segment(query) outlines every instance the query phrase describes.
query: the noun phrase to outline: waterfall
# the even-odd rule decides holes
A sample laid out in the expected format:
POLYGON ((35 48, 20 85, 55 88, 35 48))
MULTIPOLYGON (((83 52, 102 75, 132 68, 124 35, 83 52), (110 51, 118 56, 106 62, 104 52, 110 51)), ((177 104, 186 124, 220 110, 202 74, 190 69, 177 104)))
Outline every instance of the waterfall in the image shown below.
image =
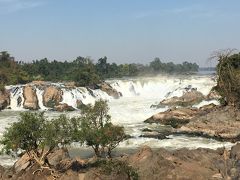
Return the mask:
MULTIPOLYGON (((195 76, 189 77, 167 76, 161 76, 157 77, 144 77, 142 78, 128 79, 108 80, 107 82, 115 89, 122 94, 123 98, 131 98, 133 97, 147 100, 150 99, 154 101, 151 103, 159 102, 165 98, 169 98, 175 96, 180 96, 186 91, 190 88, 194 88, 201 92, 205 95, 207 95, 211 89, 216 83, 211 76, 195 76)), ((48 82, 43 85, 30 84, 36 91, 39 106, 41 110, 46 110, 50 108, 45 107, 43 103, 43 98, 44 88, 48 86, 53 86, 61 89, 62 93, 62 99, 61 104, 65 103, 72 107, 76 109, 77 107, 77 101, 80 101, 84 104, 93 104, 96 100, 101 98, 105 100, 112 101, 113 97, 109 96, 106 92, 104 92, 99 89, 91 89, 83 87, 68 87, 61 83, 52 83, 48 82)), ((24 101, 23 92, 24 85, 16 85, 12 86, 7 86, 7 88, 10 92, 11 99, 9 108, 13 110, 24 110, 23 105, 24 101)))

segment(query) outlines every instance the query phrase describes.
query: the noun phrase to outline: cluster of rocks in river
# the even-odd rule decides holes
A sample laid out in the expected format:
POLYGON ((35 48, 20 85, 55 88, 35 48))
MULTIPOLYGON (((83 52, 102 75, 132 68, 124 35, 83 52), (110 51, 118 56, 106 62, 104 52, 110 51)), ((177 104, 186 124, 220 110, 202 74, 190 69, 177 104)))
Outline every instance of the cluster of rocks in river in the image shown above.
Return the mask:
POLYGON ((193 88, 191 89, 189 89, 185 92, 184 92, 182 96, 178 97, 176 96, 162 100, 159 104, 150 106, 153 108, 161 108, 166 106, 170 107, 174 107, 178 106, 183 107, 192 107, 192 106, 201 102, 204 100, 216 100, 221 98, 221 96, 214 90, 213 90, 206 96, 205 96, 200 92, 196 90, 198 89, 193 88))
MULTIPOLYGON (((158 113, 152 116, 143 122, 148 123, 158 123, 171 126, 174 129, 168 134, 184 134, 192 136, 200 136, 217 139, 217 140, 224 141, 236 142, 240 140, 240 112, 233 107, 229 106, 217 106, 213 104, 209 104, 204 106, 200 108, 186 107, 173 107, 166 111, 158 113)), ((176 98, 172 98, 165 102, 172 105, 179 106, 179 101, 181 100, 185 102, 191 102, 195 99, 198 100, 200 96, 195 92, 190 92, 186 95, 185 93, 182 97, 176 98), (191 95, 191 98, 186 98, 186 97, 191 95), (187 101, 186 99, 191 99, 191 101, 187 101)), ((220 96, 215 92, 211 92, 207 97, 210 99, 214 99, 220 96)))
MULTIPOLYGON (((63 99, 63 94, 62 87, 60 86, 54 85, 54 84, 42 81, 34 81, 31 83, 27 84, 23 86, 23 100, 21 97, 17 100, 20 105, 23 101, 23 108, 31 110, 36 110, 40 109, 40 104, 39 100, 37 96, 37 88, 43 90, 42 101, 41 103, 46 107, 57 111, 70 111, 74 110, 74 108, 65 103, 61 103, 63 99)), ((111 85, 105 82, 103 82, 99 84, 92 87, 91 88, 95 89, 99 89, 111 96, 115 98, 119 98, 121 95, 121 93, 117 92, 111 85)), ((10 90, 3 90, 5 91, 0 91, 0 110, 2 110, 6 108, 10 105, 11 98, 10 97, 10 90)), ((64 88, 71 89, 76 88, 75 83, 71 82, 69 82, 64 84, 64 88)), ((76 103, 79 108, 83 104, 80 99, 76 103)), ((87 89, 92 95, 92 89, 89 88, 91 87, 87 87, 87 89)))
MULTIPOLYGON (((152 150, 150 147, 144 146, 134 154, 130 155, 124 155, 113 158, 115 159, 126 162, 135 169, 140 180, 177 179, 194 179, 198 180, 215 179, 231 179, 236 180, 240 178, 240 144, 237 144, 229 150, 222 148, 215 150, 200 148, 194 150, 190 150, 185 148, 171 151, 161 148, 157 150, 152 150)), ((64 180, 95 180, 99 179, 112 180, 130 180, 129 173, 122 171, 114 171, 107 174, 100 170, 99 166, 93 166, 97 159, 96 158, 84 159, 80 159, 80 157, 72 158, 69 155, 67 150, 56 150, 56 151, 48 157, 49 162, 56 171, 57 179, 64 180)), ((46 169, 34 174, 32 173, 39 168, 37 165, 30 164, 28 156, 24 155, 15 163, 13 167, 9 168, 0 167, 0 179, 6 180, 9 179, 15 180, 19 179, 32 180, 45 180, 53 178, 50 171, 46 169)))

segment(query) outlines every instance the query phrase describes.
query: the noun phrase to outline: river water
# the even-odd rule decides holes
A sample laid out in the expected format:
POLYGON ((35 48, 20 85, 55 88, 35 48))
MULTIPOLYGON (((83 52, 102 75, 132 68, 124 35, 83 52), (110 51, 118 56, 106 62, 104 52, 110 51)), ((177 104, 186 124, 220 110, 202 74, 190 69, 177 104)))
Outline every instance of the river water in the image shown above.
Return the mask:
MULTIPOLYGON (((147 145, 153 148, 163 147, 169 149, 176 149, 185 147, 191 149, 202 147, 214 149, 225 146, 230 148, 233 144, 226 142, 221 142, 211 139, 196 137, 191 137, 183 135, 170 135, 168 139, 160 140, 156 139, 139 137, 141 134, 141 130, 145 128, 158 129, 167 128, 158 124, 146 124, 142 122, 154 114, 167 110, 167 108, 155 109, 149 107, 154 104, 158 104, 163 99, 175 96, 180 96, 189 88, 195 88, 206 96, 216 83, 214 75, 204 74, 199 75, 179 76, 171 76, 141 77, 129 79, 118 79, 108 80, 109 83, 117 90, 122 93, 122 97, 118 99, 115 99, 107 95, 106 93, 99 90, 95 90, 90 94, 85 88, 67 89, 61 84, 56 84, 62 87, 63 92, 63 103, 66 103, 76 108, 76 100, 79 99, 84 103, 94 103, 95 100, 100 98, 108 100, 109 105, 113 123, 124 126, 126 133, 133 137, 121 143, 119 147, 121 149, 135 149, 141 147, 139 146, 147 145)), ((7 88, 12 89, 10 109, 0 112, 0 137, 10 123, 18 121, 20 111, 24 111, 22 103, 17 103, 17 99, 22 96, 22 85, 10 86, 7 88)), ((45 116, 49 118, 53 118, 59 116, 61 113, 49 111, 43 106, 42 99, 43 90, 36 88, 41 111, 46 111, 45 116)), ((0 165, 8 166, 14 163, 15 159, 8 156, 0 156, 0 165)), ((213 103, 218 104, 218 101, 204 101, 199 104, 193 105, 196 107, 200 107, 207 104, 213 103)), ((79 115, 79 111, 75 111, 65 113, 70 117, 77 116, 79 115)))

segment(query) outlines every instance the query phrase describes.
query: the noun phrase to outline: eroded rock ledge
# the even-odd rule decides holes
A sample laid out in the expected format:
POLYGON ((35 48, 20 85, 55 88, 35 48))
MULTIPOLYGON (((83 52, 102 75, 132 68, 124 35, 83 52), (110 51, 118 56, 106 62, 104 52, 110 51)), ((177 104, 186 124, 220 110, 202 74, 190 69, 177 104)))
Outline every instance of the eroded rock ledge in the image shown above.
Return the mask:
POLYGON ((200 136, 217 139, 218 140, 225 141, 236 142, 240 140, 240 112, 233 107, 229 106, 224 107, 211 104, 202 107, 198 109, 196 108, 177 108, 171 109, 165 112, 161 112, 154 115, 145 121, 147 123, 158 123, 171 126, 175 129, 174 133, 191 135, 192 136, 200 136))
MULTIPOLYGON (((214 150, 199 148, 194 150, 190 150, 185 148, 171 151, 162 148, 153 151, 150 147, 145 146, 140 149, 134 155, 124 155, 120 157, 113 158, 126 162, 135 169, 138 174, 140 180, 158 180, 159 178, 164 179, 196 179, 200 180, 211 179, 240 179, 240 143, 228 150, 221 148, 214 150)), ((85 159, 75 158, 73 159, 69 157, 67 151, 58 150, 49 156, 49 161, 58 171, 58 179, 62 180, 73 179, 87 180, 98 179, 114 180, 125 179, 130 179, 123 171, 113 173, 105 174, 96 167, 91 166, 96 160, 95 158, 85 159)), ((0 166, 0 179, 13 179, 11 180, 19 179, 23 179, 27 180, 31 179, 38 180, 46 180, 51 178, 50 172, 44 171, 34 174, 31 173, 39 167, 33 166, 29 166, 27 158, 23 156, 12 168, 6 169, 0 166)))

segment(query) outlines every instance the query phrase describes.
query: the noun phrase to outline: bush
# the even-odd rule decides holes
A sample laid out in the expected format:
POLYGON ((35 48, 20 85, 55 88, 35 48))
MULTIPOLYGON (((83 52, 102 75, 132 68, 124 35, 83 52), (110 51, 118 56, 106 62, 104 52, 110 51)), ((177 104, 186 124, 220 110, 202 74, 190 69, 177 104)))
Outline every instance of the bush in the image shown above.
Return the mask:
POLYGON ((82 115, 79 119, 79 126, 78 124, 79 130, 78 134, 75 138, 75 140, 81 142, 81 143, 85 143, 89 146, 92 147, 97 157, 104 157, 108 156, 111 157, 111 153, 113 149, 117 147, 117 146, 126 136, 124 132, 124 128, 120 126, 113 125, 111 122, 111 118, 108 114, 109 109, 106 101, 100 100, 96 102, 94 106, 89 105, 84 107, 82 110, 82 115))
POLYGON ((3 135, 3 137, 0 142, 3 146, 2 152, 7 154, 18 155, 22 152, 27 153, 31 161, 37 163, 41 167, 50 166, 47 159, 48 154, 52 153, 55 149, 62 147, 67 144, 71 143, 71 132, 69 120, 65 116, 61 116, 57 119, 53 119, 52 121, 48 121, 44 116, 43 113, 34 113, 24 112, 26 113, 21 113, 19 121, 12 124, 3 135))
POLYGON ((221 51, 216 54, 215 57, 218 61, 217 70, 218 79, 217 80, 217 85, 216 89, 223 98, 221 101, 224 105, 224 101, 226 102, 225 104, 234 106, 235 107, 240 108, 240 57, 240 53, 232 55, 233 50, 224 50, 226 51, 221 51))
POLYGON ((118 175, 122 174, 126 174, 130 180, 138 180, 139 178, 137 171, 131 166, 126 163, 125 161, 115 160, 100 160, 96 162, 97 166, 101 168, 100 169, 101 173, 108 175, 114 174, 118 175))

